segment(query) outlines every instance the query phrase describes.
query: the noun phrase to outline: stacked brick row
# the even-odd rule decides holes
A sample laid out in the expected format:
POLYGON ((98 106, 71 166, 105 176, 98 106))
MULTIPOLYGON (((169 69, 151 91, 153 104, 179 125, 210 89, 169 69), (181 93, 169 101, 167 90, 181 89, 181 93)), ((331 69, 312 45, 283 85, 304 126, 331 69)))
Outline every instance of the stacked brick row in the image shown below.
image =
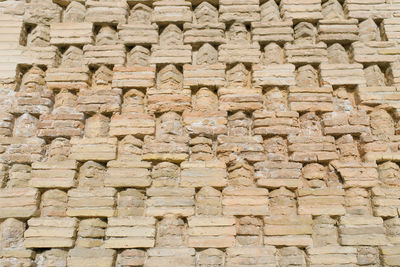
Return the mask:
POLYGON ((0 0, 0 183, 0 266, 110 267, 115 266, 272 266, 346 266, 400 266, 400 2, 395 0, 267 0, 221 0, 217 1, 153 0, 32 0, 28 1, 0 0))

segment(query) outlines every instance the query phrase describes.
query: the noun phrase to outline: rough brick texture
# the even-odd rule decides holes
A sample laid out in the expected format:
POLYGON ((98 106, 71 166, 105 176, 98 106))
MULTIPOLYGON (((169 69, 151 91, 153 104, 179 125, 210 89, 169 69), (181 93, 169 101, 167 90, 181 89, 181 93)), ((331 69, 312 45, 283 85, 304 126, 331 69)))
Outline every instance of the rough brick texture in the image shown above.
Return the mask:
POLYGON ((400 266, 400 0, 0 0, 0 267, 123 267, 134 266, 157 267, 237 267, 241 266, 276 267, 357 267, 400 266))

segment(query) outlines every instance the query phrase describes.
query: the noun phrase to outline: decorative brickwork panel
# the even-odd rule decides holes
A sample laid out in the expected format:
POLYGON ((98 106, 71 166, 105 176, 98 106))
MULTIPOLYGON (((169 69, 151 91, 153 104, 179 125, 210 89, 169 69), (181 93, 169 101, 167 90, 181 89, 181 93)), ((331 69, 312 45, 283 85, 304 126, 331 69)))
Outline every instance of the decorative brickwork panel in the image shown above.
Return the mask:
POLYGON ((241 266, 274 267, 356 267, 400 266, 400 0, 0 0, 0 267, 130 267, 237 267, 241 266))

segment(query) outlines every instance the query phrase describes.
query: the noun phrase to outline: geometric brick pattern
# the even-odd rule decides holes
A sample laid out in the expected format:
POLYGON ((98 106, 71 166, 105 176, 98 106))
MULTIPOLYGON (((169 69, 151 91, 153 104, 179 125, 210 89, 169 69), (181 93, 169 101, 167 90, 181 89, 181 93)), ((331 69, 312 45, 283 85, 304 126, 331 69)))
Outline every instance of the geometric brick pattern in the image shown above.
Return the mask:
POLYGON ((211 0, 207 1, 191 0, 2 0, 0 8, 0 266, 110 267, 115 266, 311 266, 400 266, 400 0, 211 0))

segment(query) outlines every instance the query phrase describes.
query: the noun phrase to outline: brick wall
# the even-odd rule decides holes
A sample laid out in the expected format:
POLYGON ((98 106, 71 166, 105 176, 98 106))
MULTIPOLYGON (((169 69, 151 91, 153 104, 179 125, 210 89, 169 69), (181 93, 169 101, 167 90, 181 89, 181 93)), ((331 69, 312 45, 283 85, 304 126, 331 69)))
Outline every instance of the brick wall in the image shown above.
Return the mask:
POLYGON ((209 0, 98 0, 2 0, 0 4, 0 267, 81 267, 142 266, 151 267, 226 266, 311 267, 400 266, 400 12, 400 0, 209 0))

